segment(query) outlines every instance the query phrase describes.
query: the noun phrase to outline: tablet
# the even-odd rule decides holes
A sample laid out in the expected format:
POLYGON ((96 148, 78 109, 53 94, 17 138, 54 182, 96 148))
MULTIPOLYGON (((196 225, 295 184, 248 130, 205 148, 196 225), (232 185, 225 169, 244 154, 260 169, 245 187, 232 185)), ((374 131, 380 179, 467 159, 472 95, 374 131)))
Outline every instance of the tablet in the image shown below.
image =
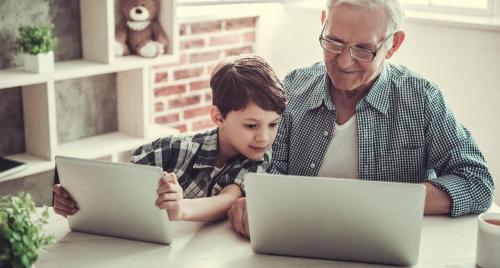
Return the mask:
POLYGON ((74 216, 68 216, 70 230, 129 239, 165 244, 170 244, 172 240, 171 230, 167 212, 156 207, 155 202, 157 197, 156 190, 163 171, 160 167, 140 165, 129 163, 120 163, 56 156, 56 166, 60 182, 78 204, 79 210, 74 216))

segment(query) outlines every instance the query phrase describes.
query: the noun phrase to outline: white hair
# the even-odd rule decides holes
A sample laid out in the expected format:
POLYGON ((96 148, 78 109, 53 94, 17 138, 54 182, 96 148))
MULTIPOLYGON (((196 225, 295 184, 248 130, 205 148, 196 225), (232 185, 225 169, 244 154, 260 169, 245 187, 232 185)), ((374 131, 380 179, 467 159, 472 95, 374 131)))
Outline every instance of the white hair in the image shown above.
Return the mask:
POLYGON ((384 7, 389 15, 390 21, 389 25, 387 30, 388 34, 397 31, 399 29, 404 17, 404 13, 398 0, 327 0, 327 11, 330 11, 333 5, 344 3, 354 6, 363 8, 369 10, 374 10, 380 7, 384 7))

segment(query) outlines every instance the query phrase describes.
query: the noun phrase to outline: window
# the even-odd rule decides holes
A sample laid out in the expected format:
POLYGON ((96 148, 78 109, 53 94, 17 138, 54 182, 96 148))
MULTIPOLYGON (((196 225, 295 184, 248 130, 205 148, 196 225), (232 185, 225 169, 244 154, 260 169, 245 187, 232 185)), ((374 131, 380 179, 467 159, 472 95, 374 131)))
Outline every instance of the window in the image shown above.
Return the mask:
POLYGON ((400 0, 401 3, 409 9, 416 9, 432 11, 438 11, 450 13, 457 13, 479 15, 479 14, 486 15, 494 15, 494 6, 500 4, 500 0, 400 0))
POLYGON ((229 4, 248 3, 252 3, 273 2, 282 2, 282 0, 177 0, 177 1, 181 6, 202 5, 206 5, 225 4, 229 4))

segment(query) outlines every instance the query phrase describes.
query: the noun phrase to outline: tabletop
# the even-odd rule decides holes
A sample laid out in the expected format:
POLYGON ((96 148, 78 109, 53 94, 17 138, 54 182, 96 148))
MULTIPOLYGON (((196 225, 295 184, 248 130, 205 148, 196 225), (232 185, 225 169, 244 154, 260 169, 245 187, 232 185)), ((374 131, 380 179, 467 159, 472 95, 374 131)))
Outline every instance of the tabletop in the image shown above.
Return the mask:
MULTIPOLYGON (((169 246, 69 231, 66 219, 56 214, 49 208, 51 215, 46 230, 55 234, 58 243, 50 245, 40 256, 35 265, 37 268, 54 267, 175 267, 279 267, 304 267, 308 266, 321 267, 394 267, 372 264, 268 255, 254 254, 251 248, 249 240, 240 236, 233 231, 229 222, 225 220, 211 223, 173 222, 174 240, 169 246)), ((445 216, 425 216, 422 230, 419 261, 415 267, 474 267, 475 263, 477 228, 477 214, 453 219, 445 216)), ((490 210, 498 212, 500 208, 494 205, 490 210)))

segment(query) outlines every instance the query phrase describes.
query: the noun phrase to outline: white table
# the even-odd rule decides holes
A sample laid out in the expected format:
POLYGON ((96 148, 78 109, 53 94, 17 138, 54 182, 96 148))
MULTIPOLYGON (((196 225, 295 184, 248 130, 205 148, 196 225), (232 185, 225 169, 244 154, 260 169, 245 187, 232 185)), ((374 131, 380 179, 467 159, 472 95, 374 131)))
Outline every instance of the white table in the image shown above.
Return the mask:
MULTIPOLYGON (((186 267, 236 267, 240 268, 249 267, 385 267, 386 266, 347 262, 254 254, 251 249, 249 241, 239 236, 233 232, 229 221, 224 221, 208 224, 181 222, 174 222, 174 241, 172 245, 167 246, 75 232, 69 230, 66 219, 52 213, 46 230, 50 232, 54 232, 58 242, 49 246, 46 252, 41 253, 39 260, 35 264, 36 268, 55 267, 167 267, 171 268, 186 267)), ((477 229, 477 216, 469 216, 453 219, 443 216, 425 216, 422 233, 419 262, 416 267, 443 267, 454 268, 475 266, 475 252, 477 229)), ((491 211, 500 211, 500 207, 494 206, 491 211)))

